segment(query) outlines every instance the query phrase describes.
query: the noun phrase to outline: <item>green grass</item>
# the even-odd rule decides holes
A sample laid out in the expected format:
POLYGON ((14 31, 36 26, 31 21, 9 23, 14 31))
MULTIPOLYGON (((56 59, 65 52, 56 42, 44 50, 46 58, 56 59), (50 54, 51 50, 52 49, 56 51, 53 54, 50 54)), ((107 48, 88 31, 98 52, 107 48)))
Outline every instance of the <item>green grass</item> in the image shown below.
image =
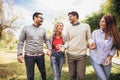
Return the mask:
MULTIPOLYGON (((25 67, 24 63, 12 62, 5 64, 0 64, 0 80, 26 80, 26 74, 25 67)), ((97 78, 91 65, 90 60, 88 55, 87 60, 86 75, 86 80, 97 80, 97 78)), ((118 65, 113 64, 112 70, 111 71, 111 75, 109 80, 120 80, 120 66, 118 65)), ((50 60, 48 56, 46 54, 45 58, 46 62, 45 61, 46 66, 47 80, 53 80, 53 76, 52 71, 50 64, 49 60, 50 62, 50 60)), ((68 65, 66 64, 68 63, 64 64, 61 77, 61 80, 69 80, 68 65)), ((41 77, 37 67, 35 67, 35 80, 41 80, 41 77)))

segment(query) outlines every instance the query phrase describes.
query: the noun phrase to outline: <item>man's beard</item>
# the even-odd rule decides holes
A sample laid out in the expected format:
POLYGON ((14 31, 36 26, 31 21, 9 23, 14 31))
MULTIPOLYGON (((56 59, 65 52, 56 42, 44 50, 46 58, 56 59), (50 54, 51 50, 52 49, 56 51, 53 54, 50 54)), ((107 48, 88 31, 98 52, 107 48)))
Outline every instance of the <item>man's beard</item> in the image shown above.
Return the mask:
POLYGON ((74 21, 69 22, 72 24, 74 24, 74 21))
POLYGON ((43 24, 41 23, 39 23, 39 26, 43 24))
POLYGON ((38 22, 39 27, 41 24, 42 26, 42 22, 38 22))

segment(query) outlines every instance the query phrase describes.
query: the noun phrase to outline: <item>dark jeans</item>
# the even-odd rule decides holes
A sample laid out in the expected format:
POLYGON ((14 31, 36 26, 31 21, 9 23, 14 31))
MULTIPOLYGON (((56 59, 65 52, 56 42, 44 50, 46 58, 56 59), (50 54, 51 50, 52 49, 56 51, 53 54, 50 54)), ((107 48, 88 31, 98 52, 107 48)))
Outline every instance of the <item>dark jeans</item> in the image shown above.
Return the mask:
POLYGON ((44 55, 38 56, 29 56, 25 55, 25 62, 27 74, 27 79, 30 80, 34 80, 34 71, 35 63, 36 63, 41 74, 42 80, 46 80, 46 75, 45 64, 44 55))

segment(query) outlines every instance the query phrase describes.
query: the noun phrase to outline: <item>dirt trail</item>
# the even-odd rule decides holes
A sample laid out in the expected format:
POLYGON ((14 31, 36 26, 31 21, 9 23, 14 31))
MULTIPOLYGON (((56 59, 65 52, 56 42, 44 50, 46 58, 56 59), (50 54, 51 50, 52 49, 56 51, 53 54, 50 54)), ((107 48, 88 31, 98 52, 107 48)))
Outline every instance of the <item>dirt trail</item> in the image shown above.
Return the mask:
POLYGON ((17 59, 16 54, 15 52, 13 53, 6 53, 2 51, 2 53, 0 50, 0 64, 5 64, 13 62, 17 62, 17 61, 16 57, 17 59))

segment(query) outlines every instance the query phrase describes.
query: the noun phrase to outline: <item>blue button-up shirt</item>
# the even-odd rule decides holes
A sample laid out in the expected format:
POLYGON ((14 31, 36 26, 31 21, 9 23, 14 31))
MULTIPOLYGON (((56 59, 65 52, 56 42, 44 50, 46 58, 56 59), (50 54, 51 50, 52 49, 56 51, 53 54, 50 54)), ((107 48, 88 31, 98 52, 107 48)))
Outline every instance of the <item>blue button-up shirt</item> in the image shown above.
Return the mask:
POLYGON ((92 38, 96 44, 96 49, 92 50, 90 50, 90 55, 91 59, 95 61, 96 63, 100 64, 104 63, 104 61, 107 57, 107 56, 111 55, 114 56, 115 52, 115 47, 113 47, 113 40, 111 36, 110 35, 106 41, 105 38, 105 32, 104 32, 100 29, 93 31, 92 36, 92 38))

